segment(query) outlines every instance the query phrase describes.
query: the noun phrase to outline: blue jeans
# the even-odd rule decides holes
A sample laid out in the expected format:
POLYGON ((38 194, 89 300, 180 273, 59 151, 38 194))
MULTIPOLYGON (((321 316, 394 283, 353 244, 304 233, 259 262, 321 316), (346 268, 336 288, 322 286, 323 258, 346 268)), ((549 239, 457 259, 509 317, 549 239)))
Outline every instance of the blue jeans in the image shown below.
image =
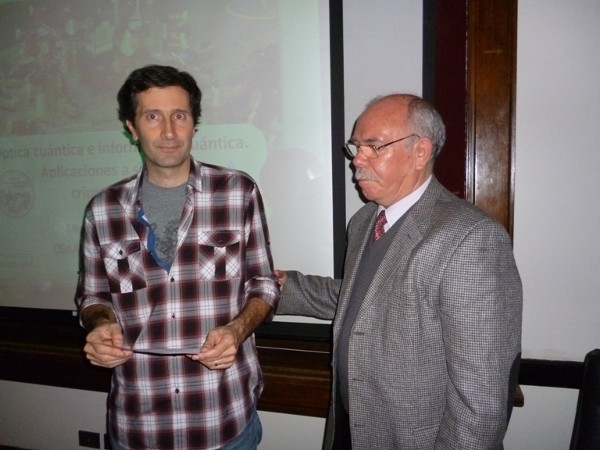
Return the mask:
MULTIPOLYGON (((254 411, 247 425, 241 433, 237 437, 220 449, 222 450, 256 450, 262 439, 262 426, 258 415, 256 411, 254 411)), ((111 448, 114 450, 123 450, 122 448, 111 439, 111 448)))
POLYGON ((258 415, 256 411, 254 411, 245 429, 233 440, 220 449, 223 450, 256 450, 262 439, 262 426, 258 415))

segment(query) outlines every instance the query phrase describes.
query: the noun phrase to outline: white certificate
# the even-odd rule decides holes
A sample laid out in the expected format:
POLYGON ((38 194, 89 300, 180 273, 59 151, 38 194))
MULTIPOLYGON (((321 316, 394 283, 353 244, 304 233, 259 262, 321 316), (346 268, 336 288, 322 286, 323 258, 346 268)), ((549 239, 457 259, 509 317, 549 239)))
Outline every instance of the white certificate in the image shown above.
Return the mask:
POLYGON ((180 347, 176 348, 160 347, 155 347, 151 348, 144 349, 134 348, 130 349, 135 353, 152 354, 159 355, 191 355, 198 354, 200 348, 196 347, 180 347))

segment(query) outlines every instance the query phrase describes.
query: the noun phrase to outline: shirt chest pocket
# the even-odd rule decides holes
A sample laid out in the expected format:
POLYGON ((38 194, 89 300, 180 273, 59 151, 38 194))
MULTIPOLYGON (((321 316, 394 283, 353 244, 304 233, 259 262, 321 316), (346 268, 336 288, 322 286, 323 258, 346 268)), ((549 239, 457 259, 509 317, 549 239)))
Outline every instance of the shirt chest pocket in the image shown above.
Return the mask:
POLYGON ((239 230, 214 230, 212 231, 199 231, 198 238, 199 275, 202 280, 225 280, 241 277, 242 243, 242 232, 239 230))
POLYGON ((111 293, 129 293, 146 287, 144 272, 142 249, 139 240, 134 240, 130 241, 120 241, 106 244, 101 246, 101 253, 108 279, 111 293))

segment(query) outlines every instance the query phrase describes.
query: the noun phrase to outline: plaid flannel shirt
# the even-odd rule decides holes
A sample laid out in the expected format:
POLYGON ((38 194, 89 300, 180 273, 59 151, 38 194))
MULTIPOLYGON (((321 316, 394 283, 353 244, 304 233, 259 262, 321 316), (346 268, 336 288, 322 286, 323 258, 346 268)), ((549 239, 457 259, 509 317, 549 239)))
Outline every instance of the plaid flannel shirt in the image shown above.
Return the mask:
MULTIPOLYGON (((139 192, 144 169, 134 177, 116 183, 92 199, 86 210, 82 242, 83 262, 76 299, 80 310, 94 304, 102 304, 113 308, 123 329, 125 345, 139 348, 158 347, 201 346, 210 330, 229 322, 240 312, 249 298, 261 297, 275 309, 280 295, 277 279, 272 274, 273 267, 262 200, 255 182, 243 173, 192 161, 184 208, 178 231, 176 256, 168 272, 159 266, 147 249, 148 228, 137 218, 141 207, 139 192)), ((184 356, 160 356, 135 353, 130 360, 114 369, 108 403, 110 432, 124 448, 186 448, 205 449, 221 447, 243 430, 256 406, 264 383, 252 335, 240 346, 234 366, 226 370, 211 370, 184 356)))

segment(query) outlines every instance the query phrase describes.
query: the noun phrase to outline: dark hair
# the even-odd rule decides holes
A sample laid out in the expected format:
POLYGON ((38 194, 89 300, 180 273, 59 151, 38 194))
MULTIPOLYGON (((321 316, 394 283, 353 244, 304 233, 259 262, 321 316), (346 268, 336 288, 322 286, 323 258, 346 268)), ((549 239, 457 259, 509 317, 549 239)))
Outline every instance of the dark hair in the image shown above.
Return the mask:
POLYGON ((130 74, 117 94, 119 119, 123 124, 126 131, 129 131, 126 124, 126 121, 134 122, 137 106, 137 95, 141 92, 145 91, 153 87, 162 87, 179 86, 188 92, 190 105, 194 122, 194 126, 198 125, 201 114, 201 92, 195 80, 189 73, 181 71, 173 67, 157 65, 148 65, 135 70, 130 74))

